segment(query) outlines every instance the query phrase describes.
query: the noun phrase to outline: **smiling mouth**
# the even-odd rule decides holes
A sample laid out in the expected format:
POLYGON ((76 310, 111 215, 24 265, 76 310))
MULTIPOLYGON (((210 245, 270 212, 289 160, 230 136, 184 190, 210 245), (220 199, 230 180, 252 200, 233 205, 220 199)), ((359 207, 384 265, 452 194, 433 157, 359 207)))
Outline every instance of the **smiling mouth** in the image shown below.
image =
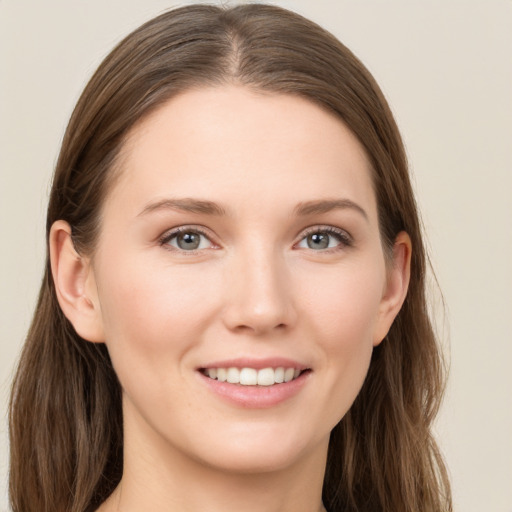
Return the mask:
POLYGON ((270 367, 259 369, 246 367, 242 368, 232 367, 227 368, 203 368, 198 371, 213 380, 246 386, 271 386, 286 383, 294 380, 306 372, 310 372, 309 369, 302 370, 291 367, 278 367, 274 368, 270 367))

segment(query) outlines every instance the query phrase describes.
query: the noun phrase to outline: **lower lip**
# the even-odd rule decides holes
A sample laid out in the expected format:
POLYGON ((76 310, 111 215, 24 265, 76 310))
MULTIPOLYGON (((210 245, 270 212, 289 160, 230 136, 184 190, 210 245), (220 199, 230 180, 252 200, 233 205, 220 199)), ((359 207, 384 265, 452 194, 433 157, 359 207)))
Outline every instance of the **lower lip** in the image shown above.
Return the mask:
POLYGON ((311 371, 303 372, 303 373, 295 379, 286 383, 276 384, 269 386, 246 386, 238 384, 231 384, 227 382, 221 382, 204 375, 200 372, 197 372, 209 389, 230 403, 239 407, 259 409, 268 408, 278 405, 298 394, 309 379, 311 371))

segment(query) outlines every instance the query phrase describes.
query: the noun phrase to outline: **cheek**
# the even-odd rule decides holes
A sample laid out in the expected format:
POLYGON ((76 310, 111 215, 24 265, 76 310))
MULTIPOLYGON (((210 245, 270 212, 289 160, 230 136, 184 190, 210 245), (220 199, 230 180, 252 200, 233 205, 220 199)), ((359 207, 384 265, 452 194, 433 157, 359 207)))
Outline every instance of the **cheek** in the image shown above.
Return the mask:
POLYGON ((374 329, 379 316, 379 308, 383 292, 385 279, 385 269, 374 262, 365 264, 362 262, 357 265, 346 266, 346 268, 328 269, 316 272, 314 281, 315 287, 304 286, 301 295, 306 297, 304 306, 318 331, 324 333, 326 342, 335 351, 354 345, 354 348, 362 344, 368 343, 372 346, 374 329))
POLYGON ((191 345, 199 341, 199 333, 214 313, 213 292, 215 285, 211 275, 206 276, 204 271, 196 266, 194 273, 188 272, 186 265, 165 266, 153 264, 149 261, 140 261, 136 258, 112 258, 117 264, 112 268, 104 267, 101 276, 100 301, 107 345, 114 363, 128 364, 135 371, 142 371, 144 367, 136 362, 143 360, 150 362, 153 369, 163 363, 162 359, 169 359, 168 363, 175 365, 177 360, 191 345))
POLYGON ((324 275, 317 273, 317 287, 308 293, 308 300, 305 305, 309 311, 310 333, 316 336, 321 367, 326 371, 321 373, 327 390, 322 406, 328 415, 327 423, 332 427, 343 417, 351 406, 361 388, 367 373, 373 349, 374 330, 379 316, 379 309, 385 278, 385 270, 375 265, 363 265, 324 275))

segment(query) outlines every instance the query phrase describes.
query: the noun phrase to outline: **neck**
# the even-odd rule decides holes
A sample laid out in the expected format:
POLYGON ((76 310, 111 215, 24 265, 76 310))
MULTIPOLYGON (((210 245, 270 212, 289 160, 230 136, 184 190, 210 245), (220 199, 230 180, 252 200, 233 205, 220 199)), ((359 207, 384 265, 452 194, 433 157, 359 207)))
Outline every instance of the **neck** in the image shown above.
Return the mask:
POLYGON ((211 512, 260 512, 264 510, 268 512, 320 512, 324 510, 321 500, 321 493, 313 483, 297 477, 293 483, 288 476, 276 473, 253 475, 223 475, 216 472, 214 476, 203 471, 203 476, 193 480, 174 474, 164 481, 160 474, 158 480, 134 482, 133 474, 126 474, 112 498, 112 512, 133 512, 141 510, 151 510, 157 512, 197 512, 207 510, 211 512))
POLYGON ((240 473, 206 465, 167 445, 164 441, 156 442, 125 432, 124 470, 122 479, 118 487, 98 512, 132 512, 149 509, 154 512, 197 512, 207 510, 211 512, 262 512, 324 512, 321 498, 328 440, 323 441, 312 453, 302 455, 298 461, 283 468, 264 471, 240 473))

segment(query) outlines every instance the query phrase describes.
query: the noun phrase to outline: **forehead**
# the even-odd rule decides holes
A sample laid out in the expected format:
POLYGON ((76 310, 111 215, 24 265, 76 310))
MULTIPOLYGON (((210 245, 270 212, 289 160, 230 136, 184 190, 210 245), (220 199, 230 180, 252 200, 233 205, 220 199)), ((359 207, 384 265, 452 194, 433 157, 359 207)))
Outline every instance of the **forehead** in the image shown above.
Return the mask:
POLYGON ((341 120, 310 101, 293 95, 257 92, 238 85, 190 90, 171 99, 134 128, 125 142, 120 161, 121 175, 113 194, 131 195, 133 203, 171 195, 201 197, 227 203, 253 204, 274 201, 295 203, 321 197, 342 195, 375 207, 370 165, 362 145, 341 120))

